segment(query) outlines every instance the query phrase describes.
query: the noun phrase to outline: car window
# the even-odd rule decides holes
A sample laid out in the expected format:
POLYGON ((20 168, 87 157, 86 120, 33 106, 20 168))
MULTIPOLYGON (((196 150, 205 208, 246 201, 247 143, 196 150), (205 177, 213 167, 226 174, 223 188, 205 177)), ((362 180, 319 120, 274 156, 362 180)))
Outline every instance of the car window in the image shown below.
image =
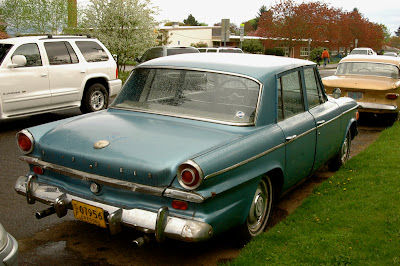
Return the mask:
POLYGON ((319 105, 324 102, 324 100, 320 83, 317 75, 314 68, 307 68, 305 69, 304 70, 304 76, 308 103, 309 109, 319 105))
POLYGON ((13 45, 11 44, 0 44, 0 64, 2 63, 5 57, 6 56, 13 45))
POLYGON ((300 71, 296 71, 284 75, 278 78, 278 121, 285 119, 305 111, 303 98, 301 86, 300 71))
POLYGON ((42 62, 39 50, 37 44, 33 43, 29 43, 31 44, 24 44, 18 47, 13 54, 13 56, 18 55, 23 55, 26 57, 27 63, 25 66, 26 67, 42 66, 42 62))
POLYGON ((181 117, 187 117, 202 120, 211 120, 237 124, 250 124, 254 123, 255 114, 257 106, 260 87, 260 83, 249 78, 236 76, 220 73, 190 70, 160 69, 148 69, 140 68, 135 70, 124 86, 119 95, 111 106, 138 111, 157 113, 181 117))
POLYGON ((198 53, 198 50, 197 49, 185 48, 167 48, 167 53, 168 57, 170 55, 182 54, 187 53, 198 53))
POLYGON ((82 53, 84 57, 87 62, 92 62, 107 61, 110 59, 109 58, 107 54, 104 50, 98 43, 91 41, 77 41, 76 44, 82 53))
POLYGON ((335 75, 354 75, 379 76, 392 78, 399 79, 399 68, 395 65, 383 63, 367 62, 345 62, 338 65, 337 71, 335 75))
POLYGON ((76 54, 71 46, 68 42, 45 42, 44 44, 49 60, 50 65, 71 64, 77 63, 79 62, 76 54))
POLYGON ((207 52, 215 53, 219 50, 216 49, 208 49, 207 52))
POLYGON ((157 48, 152 48, 146 51, 143 55, 141 59, 142 63, 143 62, 156 58, 164 56, 163 55, 163 48, 161 47, 155 47, 157 48))

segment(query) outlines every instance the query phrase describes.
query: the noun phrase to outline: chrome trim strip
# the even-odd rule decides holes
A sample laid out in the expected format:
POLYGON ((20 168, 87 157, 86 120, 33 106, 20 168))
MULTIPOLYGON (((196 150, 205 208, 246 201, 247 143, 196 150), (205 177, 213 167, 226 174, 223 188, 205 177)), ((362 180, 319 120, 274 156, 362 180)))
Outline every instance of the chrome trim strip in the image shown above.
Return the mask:
POLYGON ((112 109, 129 111, 133 111, 143 113, 162 115, 167 116, 188 119, 207 122, 227 125, 236 126, 255 126, 258 115, 262 92, 264 87, 262 82, 257 79, 253 77, 242 74, 222 71, 213 70, 198 68, 181 67, 165 66, 161 66, 153 65, 151 66, 138 66, 137 69, 143 68, 150 69, 160 69, 183 70, 187 70, 191 71, 213 73, 222 74, 249 79, 255 82, 259 85, 259 90, 258 97, 256 105, 256 110, 253 123, 242 123, 230 122, 212 119, 195 117, 193 116, 178 115, 172 114, 165 112, 159 112, 161 111, 154 112, 147 110, 133 108, 129 108, 117 107, 113 105, 108 108, 112 109))
POLYGON ((94 182, 112 187, 128 190, 134 192, 142 193, 157 196, 165 196, 171 198, 179 199, 187 201, 196 203, 200 203, 206 200, 202 196, 193 192, 183 191, 178 189, 161 187, 155 187, 136 183, 127 181, 119 180, 107 177, 89 173, 54 164, 43 161, 37 158, 32 157, 28 156, 20 156, 20 160, 32 165, 39 166, 47 170, 51 171, 76 179, 85 181, 94 182))
POLYGON ((259 158, 280 148, 290 143, 303 136, 308 134, 313 131, 333 121, 350 112, 355 110, 359 106, 355 106, 355 107, 348 110, 326 122, 323 124, 309 130, 287 141, 265 151, 261 153, 243 161, 226 168, 220 170, 214 173, 207 175, 204 179, 206 180, 234 169, 239 167, 250 162, 259 158))

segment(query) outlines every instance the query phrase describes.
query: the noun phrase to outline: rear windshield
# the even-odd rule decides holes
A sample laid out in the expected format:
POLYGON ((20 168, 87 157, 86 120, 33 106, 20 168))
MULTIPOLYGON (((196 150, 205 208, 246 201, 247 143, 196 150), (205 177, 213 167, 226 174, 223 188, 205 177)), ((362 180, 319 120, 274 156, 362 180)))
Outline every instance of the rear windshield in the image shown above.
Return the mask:
POLYGON ((352 50, 350 54, 353 55, 366 55, 368 54, 367 50, 352 50))
POLYGON ((345 62, 339 64, 335 75, 354 75, 377 76, 388 77, 390 78, 399 79, 400 74, 399 73, 399 68, 394 65, 385 63, 363 62, 345 62))
POLYGON ((187 53, 198 53, 200 52, 196 49, 184 48, 169 48, 167 49, 167 53, 168 57, 170 55, 182 54, 187 53))
POLYGON ((9 50, 10 50, 13 45, 11 44, 0 44, 0 64, 2 63, 9 50))
POLYGON ((260 83, 249 78, 219 73, 189 70, 171 69, 163 69, 137 68, 124 85, 121 91, 111 106, 115 108, 130 109, 134 111, 140 111, 193 119, 220 122, 230 124, 248 125, 254 123, 260 89, 260 83))

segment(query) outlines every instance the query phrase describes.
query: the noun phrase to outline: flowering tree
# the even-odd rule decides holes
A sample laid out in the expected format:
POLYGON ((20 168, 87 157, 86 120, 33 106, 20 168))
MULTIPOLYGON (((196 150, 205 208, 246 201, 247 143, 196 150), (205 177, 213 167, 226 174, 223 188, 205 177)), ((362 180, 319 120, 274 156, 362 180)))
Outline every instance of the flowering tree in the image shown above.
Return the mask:
POLYGON ((91 0, 91 4, 84 10, 83 27, 92 29, 93 34, 109 49, 111 53, 117 56, 117 63, 120 70, 123 68, 128 60, 132 60, 142 54, 148 48, 156 45, 157 32, 155 31, 157 24, 153 17, 159 8, 151 7, 150 0, 91 0))
POLYGON ((59 31, 63 30, 67 23, 67 1, 63 0, 4 0, 1 4, 1 8, 3 13, 4 19, 8 26, 8 29, 12 31, 16 34, 29 33, 56 33, 59 31))

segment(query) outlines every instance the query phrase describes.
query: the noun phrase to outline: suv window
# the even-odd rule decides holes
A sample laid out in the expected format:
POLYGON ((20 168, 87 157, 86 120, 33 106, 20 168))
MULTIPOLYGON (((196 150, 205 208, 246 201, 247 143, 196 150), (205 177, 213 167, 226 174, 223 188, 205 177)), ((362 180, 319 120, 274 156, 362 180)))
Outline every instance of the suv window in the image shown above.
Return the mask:
POLYGON ((91 41, 77 41, 76 44, 82 53, 84 57, 87 62, 92 62, 107 61, 110 59, 109 58, 107 54, 104 50, 98 43, 91 41))
POLYGON ((70 64, 74 64, 79 62, 79 61, 76 54, 71 46, 68 42, 45 42, 44 44, 49 60, 50 65, 70 64))
POLYGON ((188 53, 197 53, 199 52, 195 49, 189 48, 167 48, 167 56, 172 55, 188 53))
POLYGON ((142 63, 143 62, 156 58, 164 56, 163 55, 163 48, 159 47, 160 48, 156 47, 158 48, 153 48, 145 52, 141 59, 142 63))
POLYGON ((8 53, 11 48, 14 45, 8 44, 0 44, 0 65, 3 61, 3 60, 8 53))
POLYGON ((25 66, 26 67, 42 66, 42 63, 40 53, 37 44, 31 43, 29 44, 24 44, 18 47, 15 51, 12 56, 19 55, 24 55, 26 58, 27 62, 25 66))

